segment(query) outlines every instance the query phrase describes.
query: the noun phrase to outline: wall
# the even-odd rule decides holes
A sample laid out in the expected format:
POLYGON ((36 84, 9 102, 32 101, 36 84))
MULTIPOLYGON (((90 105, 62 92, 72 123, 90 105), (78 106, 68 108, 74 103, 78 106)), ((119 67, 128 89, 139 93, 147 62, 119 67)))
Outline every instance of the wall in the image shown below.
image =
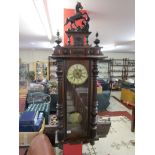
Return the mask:
POLYGON ((121 53, 117 52, 113 53, 115 52, 105 52, 104 55, 107 56, 108 56, 109 60, 111 58, 116 59, 120 59, 127 58, 135 60, 135 53, 133 52, 119 52, 121 53))
POLYGON ((33 70, 33 62, 39 61, 48 62, 48 56, 50 56, 52 52, 52 50, 43 50, 45 51, 41 50, 27 49, 27 50, 25 49, 23 50, 19 50, 19 58, 20 58, 22 63, 28 63, 29 65, 29 70, 33 70))
MULTIPOLYGON (((39 61, 48 62, 48 56, 51 55, 52 51, 52 49, 50 50, 33 50, 35 49, 31 50, 29 49, 27 50, 23 49, 25 50, 20 50, 19 53, 19 58, 21 58, 22 63, 27 63, 31 66, 29 66, 30 68, 28 69, 33 70, 33 62, 39 61)), ((107 58, 120 59, 127 58, 131 59, 135 59, 135 53, 133 52, 114 52, 116 53, 112 52, 105 52, 104 55, 107 56, 109 57, 107 58)))

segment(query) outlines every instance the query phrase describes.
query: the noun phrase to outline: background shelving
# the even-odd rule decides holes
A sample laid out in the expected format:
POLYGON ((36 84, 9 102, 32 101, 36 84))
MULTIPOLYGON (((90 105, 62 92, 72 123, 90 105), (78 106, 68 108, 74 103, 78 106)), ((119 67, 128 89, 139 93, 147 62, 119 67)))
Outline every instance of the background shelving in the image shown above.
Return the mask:
POLYGON ((123 58, 125 59, 111 59, 111 63, 110 67, 111 77, 112 80, 118 78, 120 80, 127 80, 127 79, 132 77, 133 79, 135 76, 135 60, 131 60, 127 58, 123 58))
POLYGON ((29 64, 27 64, 20 62, 19 67, 19 86, 27 85, 28 79, 29 68, 29 64))
POLYGON ((48 76, 48 80, 55 79, 53 80, 57 79, 56 68, 57 68, 56 65, 56 61, 49 56, 48 59, 48 74, 49 72, 48 76))
POLYGON ((44 62, 38 61, 36 62, 34 62, 34 68, 35 80, 43 80, 45 77, 47 80, 48 76, 48 64, 44 62))
POLYGON ((102 79, 106 81, 110 81, 110 64, 111 62, 110 61, 112 60, 108 59, 107 60, 103 60, 98 62, 98 72, 99 70, 98 77, 100 79, 102 79))

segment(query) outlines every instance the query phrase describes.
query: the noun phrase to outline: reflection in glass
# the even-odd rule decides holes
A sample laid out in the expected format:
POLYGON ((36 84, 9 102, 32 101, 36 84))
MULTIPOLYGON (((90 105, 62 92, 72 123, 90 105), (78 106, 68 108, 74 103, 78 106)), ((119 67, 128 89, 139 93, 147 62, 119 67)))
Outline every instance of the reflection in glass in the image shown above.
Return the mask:
POLYGON ((79 86, 71 85, 68 81, 67 88, 67 137, 72 140, 79 140, 87 136, 87 132, 88 122, 87 123, 88 117, 88 88, 86 87, 87 83, 84 84, 86 85, 79 86))

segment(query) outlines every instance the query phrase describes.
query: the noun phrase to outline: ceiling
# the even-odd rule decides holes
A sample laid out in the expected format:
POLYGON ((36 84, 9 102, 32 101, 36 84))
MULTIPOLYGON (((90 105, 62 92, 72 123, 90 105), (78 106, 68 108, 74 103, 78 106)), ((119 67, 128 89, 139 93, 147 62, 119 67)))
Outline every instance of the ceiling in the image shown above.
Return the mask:
MULTIPOLYGON (((84 9, 88 11, 90 17, 90 21, 89 23, 90 27, 89 29, 92 33, 89 38, 89 43, 93 45, 93 41, 95 40, 95 33, 99 32, 100 46, 104 47, 101 49, 106 52, 112 51, 113 52, 135 52, 135 2, 134 0, 79 0, 83 6, 84 9)), ((46 50, 52 49, 54 45, 54 41, 56 37, 56 32, 59 31, 63 40, 64 22, 64 8, 74 9, 77 1, 73 0, 55 0, 57 1, 49 0, 20 0, 19 24, 19 45, 20 49, 42 49, 46 50)))

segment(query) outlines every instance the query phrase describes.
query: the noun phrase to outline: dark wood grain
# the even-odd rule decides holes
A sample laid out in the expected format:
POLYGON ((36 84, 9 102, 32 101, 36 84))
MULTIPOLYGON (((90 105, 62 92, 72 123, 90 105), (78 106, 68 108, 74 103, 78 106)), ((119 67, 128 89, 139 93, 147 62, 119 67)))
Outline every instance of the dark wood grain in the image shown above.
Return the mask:
POLYGON ((88 44, 88 35, 89 37, 90 32, 84 33, 86 32, 78 32, 70 33, 72 32, 67 32, 68 37, 73 37, 73 39, 76 39, 75 35, 78 36, 82 36, 84 42, 84 37, 87 37, 86 44, 85 44, 74 41, 75 45, 70 45, 70 38, 68 38, 68 45, 64 47, 62 47, 59 45, 56 46, 54 52, 51 57, 51 58, 56 60, 57 65, 58 87, 58 103, 57 107, 58 125, 58 139, 59 143, 63 143, 61 142, 67 143, 67 142, 71 143, 75 143, 75 138, 77 143, 82 142, 82 143, 86 142, 90 142, 93 146, 95 139, 96 141, 96 134, 97 124, 96 120, 97 110, 97 97, 96 99, 97 91, 96 86, 98 71, 97 61, 99 60, 103 60, 106 58, 101 52, 101 47, 93 47, 88 44), (66 77, 68 69, 71 66, 75 64, 81 64, 85 66, 88 73, 88 78, 82 86, 83 87, 88 89, 87 93, 83 94, 81 92, 80 96, 76 91, 76 86, 73 85, 69 83, 66 77), (70 95, 70 98, 73 99, 74 104, 76 111, 80 113, 83 119, 81 123, 83 132, 87 134, 85 134, 80 135, 79 133, 72 135, 74 134, 68 134, 67 131, 67 108, 68 104, 67 99, 67 93, 71 94, 70 95))

